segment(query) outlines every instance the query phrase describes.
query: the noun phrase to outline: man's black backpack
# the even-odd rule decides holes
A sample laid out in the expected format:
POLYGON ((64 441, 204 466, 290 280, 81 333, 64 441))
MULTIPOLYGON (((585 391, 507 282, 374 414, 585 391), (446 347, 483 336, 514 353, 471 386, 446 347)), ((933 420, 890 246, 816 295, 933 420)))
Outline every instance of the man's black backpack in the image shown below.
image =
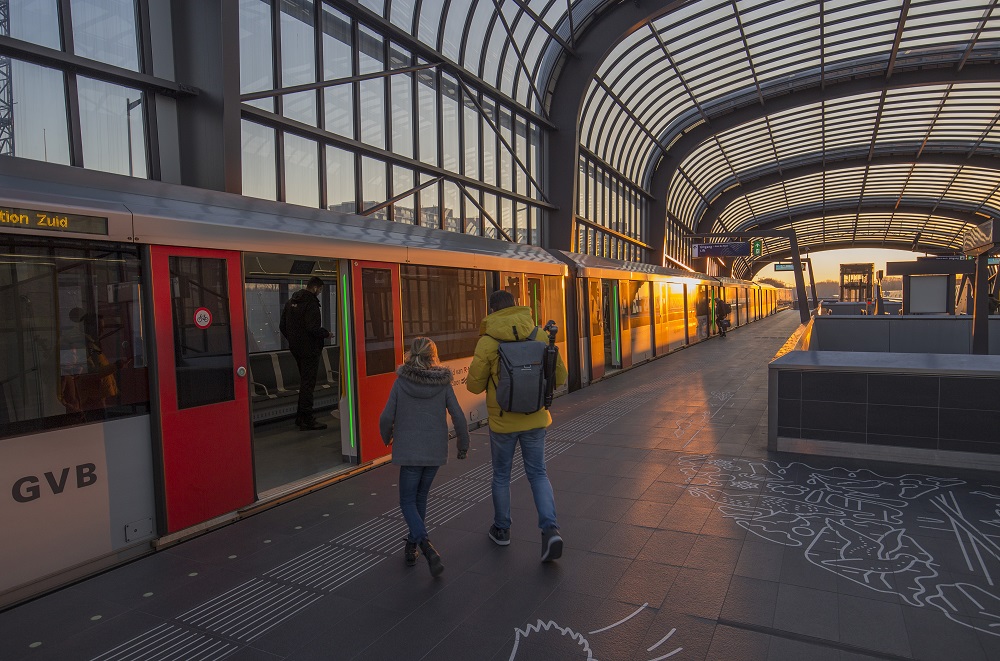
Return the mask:
POLYGON ((716 302, 716 313, 719 318, 723 318, 728 316, 731 312, 731 305, 724 300, 718 299, 716 302))
POLYGON ((525 340, 515 341, 498 341, 498 376, 496 384, 496 399, 503 412, 534 413, 544 407, 547 382, 545 360, 548 347, 545 343, 535 341, 538 330, 537 326, 525 340))

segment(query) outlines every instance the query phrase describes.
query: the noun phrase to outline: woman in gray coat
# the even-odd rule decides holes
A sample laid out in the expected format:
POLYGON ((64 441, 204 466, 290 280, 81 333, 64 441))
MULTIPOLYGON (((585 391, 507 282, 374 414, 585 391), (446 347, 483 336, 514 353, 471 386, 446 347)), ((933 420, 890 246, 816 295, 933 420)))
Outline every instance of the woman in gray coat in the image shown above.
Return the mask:
POLYGON ((439 365, 436 344, 426 337, 416 337, 404 362, 397 370, 397 377, 380 418, 380 431, 384 443, 392 446, 392 462, 400 466, 399 489, 401 511, 409 529, 404 551, 405 562, 409 566, 415 565, 417 545, 428 561, 431 574, 436 578, 444 569, 439 555, 428 539, 425 523, 428 493, 438 468, 447 462, 448 448, 448 431, 445 410, 450 414, 457 436, 459 460, 466 457, 470 441, 465 415, 453 391, 451 370, 439 365))

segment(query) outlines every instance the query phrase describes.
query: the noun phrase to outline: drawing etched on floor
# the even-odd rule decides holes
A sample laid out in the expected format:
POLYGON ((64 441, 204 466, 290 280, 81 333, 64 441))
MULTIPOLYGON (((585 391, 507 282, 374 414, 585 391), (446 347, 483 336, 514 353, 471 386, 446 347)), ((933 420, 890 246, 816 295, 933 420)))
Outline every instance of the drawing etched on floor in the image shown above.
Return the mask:
MULTIPOLYGON (((531 642, 539 647, 546 658, 583 659, 590 661, 597 661, 600 657, 591 647, 590 640, 584 634, 569 627, 562 626, 553 620, 543 621, 539 618, 536 623, 515 629, 515 638, 509 661, 517 659, 521 643, 532 637, 531 642), (539 641, 540 636, 549 636, 539 641), (565 645, 559 646, 562 641, 565 645)), ((588 632, 587 636, 598 636, 598 642, 601 634, 626 624, 641 613, 649 606, 647 602, 627 616, 616 622, 588 632)), ((673 628, 645 651, 655 653, 675 634, 677 629, 673 628)), ((647 661, 660 661, 669 658, 682 651, 684 647, 678 647, 668 652, 650 659, 647 661)))
POLYGON ((723 515, 763 540, 802 550, 805 558, 815 566, 879 593, 896 595, 910 606, 936 608, 958 624, 1000 636, 1000 543, 1000 488, 983 484, 975 490, 964 480, 917 474, 886 476, 864 469, 829 468, 820 470, 805 464, 692 455, 678 459, 680 470, 689 477, 688 490, 692 495, 712 500, 723 515), (961 553, 966 572, 941 575, 936 558, 961 553))

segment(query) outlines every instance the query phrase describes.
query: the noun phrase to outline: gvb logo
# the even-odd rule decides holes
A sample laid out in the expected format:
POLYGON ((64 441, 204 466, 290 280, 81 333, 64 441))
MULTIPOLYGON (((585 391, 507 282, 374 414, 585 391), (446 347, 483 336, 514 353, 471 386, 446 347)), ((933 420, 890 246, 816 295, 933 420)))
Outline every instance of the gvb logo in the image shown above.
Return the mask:
POLYGON ((71 467, 64 467, 58 475, 54 472, 45 472, 41 478, 34 475, 24 476, 14 482, 11 492, 13 498, 16 502, 23 503, 34 501, 48 494, 57 495, 63 493, 67 487, 71 486, 71 473, 75 473, 75 488, 80 489, 95 484, 98 478, 95 464, 87 463, 71 467))

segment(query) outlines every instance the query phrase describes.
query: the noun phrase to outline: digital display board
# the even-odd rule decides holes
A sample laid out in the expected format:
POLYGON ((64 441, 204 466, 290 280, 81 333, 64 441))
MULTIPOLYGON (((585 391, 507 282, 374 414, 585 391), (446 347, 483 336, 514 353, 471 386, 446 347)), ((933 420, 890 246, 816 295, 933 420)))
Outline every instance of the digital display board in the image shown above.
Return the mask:
POLYGON ((774 271, 794 271, 794 263, 774 263, 774 271))
POLYGON ((60 232, 69 232, 104 235, 108 235, 108 218, 39 210, 7 207, 0 206, 0 228, 11 227, 60 232))
POLYGON ((749 242, 743 241, 741 242, 727 242, 703 244, 692 244, 693 254, 694 258, 709 257, 749 256, 751 252, 751 247, 749 242))

